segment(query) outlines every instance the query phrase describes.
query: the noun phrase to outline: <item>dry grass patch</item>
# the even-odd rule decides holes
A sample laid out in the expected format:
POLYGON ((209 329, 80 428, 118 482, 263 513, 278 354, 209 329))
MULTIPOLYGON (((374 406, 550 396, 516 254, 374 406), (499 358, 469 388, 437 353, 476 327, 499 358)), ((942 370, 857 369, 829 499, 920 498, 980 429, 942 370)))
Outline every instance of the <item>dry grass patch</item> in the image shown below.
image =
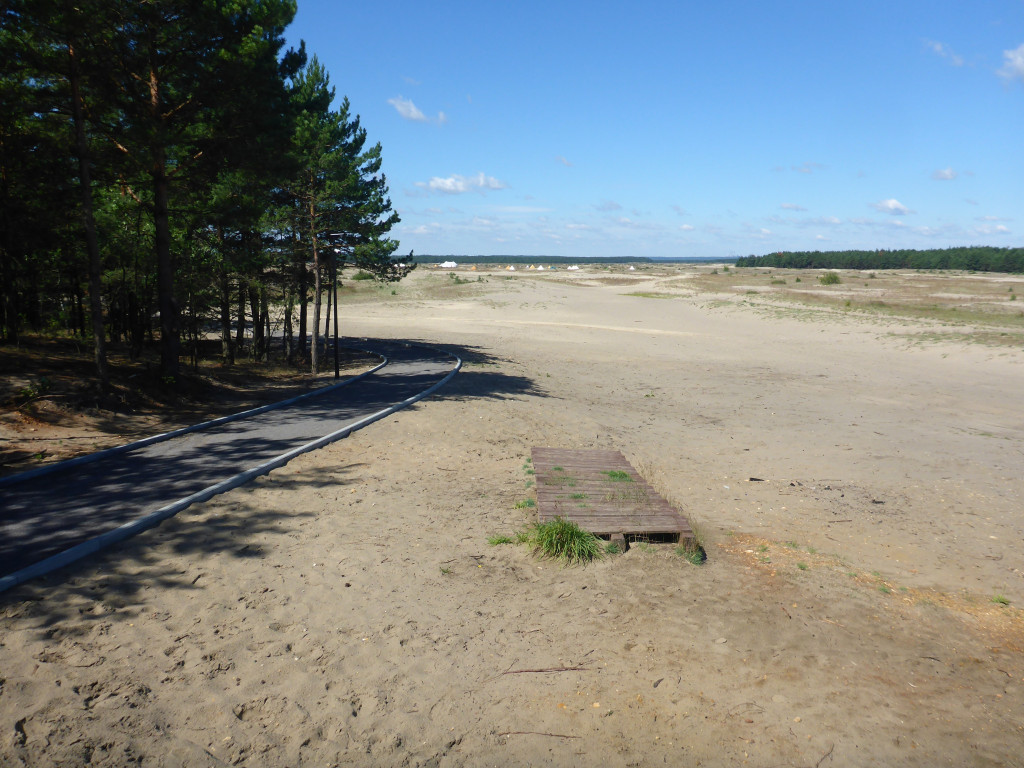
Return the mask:
POLYGON ((983 633, 989 642, 1008 651, 1024 653, 1024 610, 1010 604, 998 594, 985 596, 967 593, 949 594, 935 590, 906 587, 875 572, 867 572, 852 566, 836 555, 816 552, 813 548, 793 542, 781 542, 746 534, 734 534, 717 543, 719 549, 737 558, 750 568, 771 577, 813 578, 815 570, 827 570, 830 576, 839 575, 846 577, 861 590, 877 594, 881 605, 891 610, 902 611, 929 605, 942 608, 965 624, 983 633))

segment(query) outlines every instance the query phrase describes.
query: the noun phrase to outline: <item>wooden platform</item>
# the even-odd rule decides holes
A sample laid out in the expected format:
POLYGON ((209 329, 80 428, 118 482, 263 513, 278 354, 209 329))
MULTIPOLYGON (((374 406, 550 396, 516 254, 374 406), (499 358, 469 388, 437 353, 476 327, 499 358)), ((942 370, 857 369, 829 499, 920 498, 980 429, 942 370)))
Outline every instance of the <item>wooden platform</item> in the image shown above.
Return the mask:
POLYGON ((599 536, 633 536, 656 535, 682 541, 693 537, 688 521, 654 490, 646 482, 619 451, 574 450, 534 447, 531 452, 536 478, 539 521, 545 522, 556 517, 562 517, 599 536))

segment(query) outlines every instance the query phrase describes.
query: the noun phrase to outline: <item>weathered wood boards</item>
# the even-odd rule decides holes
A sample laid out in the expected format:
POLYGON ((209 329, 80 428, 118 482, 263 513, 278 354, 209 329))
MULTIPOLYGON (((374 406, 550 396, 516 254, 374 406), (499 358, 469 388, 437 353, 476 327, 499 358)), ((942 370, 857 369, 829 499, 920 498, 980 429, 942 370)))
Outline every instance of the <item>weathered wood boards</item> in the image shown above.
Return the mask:
POLYGON ((678 536, 682 540, 693 537, 689 523, 642 478, 619 451, 577 450, 534 447, 532 451, 540 522, 562 517, 597 535, 614 535, 639 536, 650 534, 678 536))

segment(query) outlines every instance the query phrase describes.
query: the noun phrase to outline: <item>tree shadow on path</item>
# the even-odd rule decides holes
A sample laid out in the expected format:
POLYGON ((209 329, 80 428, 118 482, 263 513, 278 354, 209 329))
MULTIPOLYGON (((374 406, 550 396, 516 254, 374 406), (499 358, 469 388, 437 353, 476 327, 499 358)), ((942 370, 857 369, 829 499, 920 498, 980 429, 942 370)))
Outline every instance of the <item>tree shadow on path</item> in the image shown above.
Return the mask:
POLYGON ((481 347, 472 345, 440 343, 427 339, 406 338, 389 340, 401 344, 408 344, 438 349, 461 358, 463 365, 458 374, 446 385, 429 396, 428 400, 447 400, 472 398, 483 399, 511 399, 524 396, 541 397, 551 397, 550 393, 538 385, 533 378, 506 372, 500 369, 511 360, 497 356, 481 347))

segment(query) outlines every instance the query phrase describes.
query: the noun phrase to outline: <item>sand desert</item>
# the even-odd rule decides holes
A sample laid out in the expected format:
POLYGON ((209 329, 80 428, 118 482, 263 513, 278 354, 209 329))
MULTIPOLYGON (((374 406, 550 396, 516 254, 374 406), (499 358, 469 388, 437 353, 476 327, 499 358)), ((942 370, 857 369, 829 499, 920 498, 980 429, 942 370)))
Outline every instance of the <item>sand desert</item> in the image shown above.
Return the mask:
POLYGON ((840 285, 821 287, 812 272, 644 265, 510 273, 498 266, 444 271, 423 266, 397 286, 348 282, 341 307, 342 330, 348 337, 387 337, 438 346, 462 357, 463 371, 436 395, 85 562, 0 595, 0 764, 14 766, 221 766, 749 765, 758 766, 1024 765, 1024 408, 1024 315, 1009 297, 1024 290, 1024 276, 846 272, 840 285), (528 459, 534 446, 618 449, 701 530, 709 560, 692 566, 670 544, 635 542, 629 550, 580 567, 547 560, 516 544, 490 545, 488 537, 520 531, 535 519, 528 459))

